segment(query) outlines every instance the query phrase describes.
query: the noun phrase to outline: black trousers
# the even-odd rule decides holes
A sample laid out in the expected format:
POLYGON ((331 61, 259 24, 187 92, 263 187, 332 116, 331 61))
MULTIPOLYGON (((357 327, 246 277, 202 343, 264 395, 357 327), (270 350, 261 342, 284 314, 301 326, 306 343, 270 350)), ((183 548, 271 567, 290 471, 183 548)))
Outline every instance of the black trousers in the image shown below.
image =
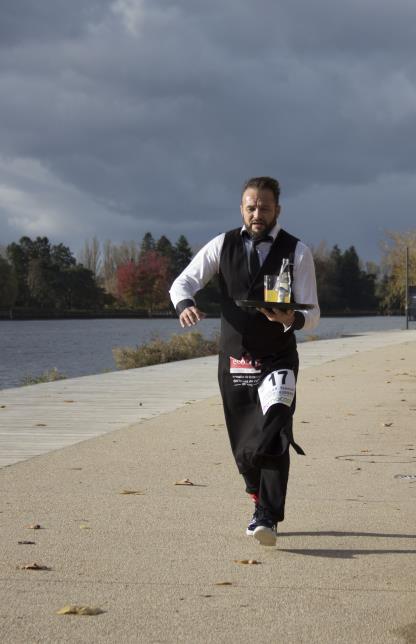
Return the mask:
POLYGON ((253 468, 247 471, 242 474, 246 485, 246 491, 251 494, 257 494, 259 506, 266 508, 276 522, 280 522, 284 520, 285 503, 289 473, 290 461, 289 448, 280 458, 277 469, 253 468))

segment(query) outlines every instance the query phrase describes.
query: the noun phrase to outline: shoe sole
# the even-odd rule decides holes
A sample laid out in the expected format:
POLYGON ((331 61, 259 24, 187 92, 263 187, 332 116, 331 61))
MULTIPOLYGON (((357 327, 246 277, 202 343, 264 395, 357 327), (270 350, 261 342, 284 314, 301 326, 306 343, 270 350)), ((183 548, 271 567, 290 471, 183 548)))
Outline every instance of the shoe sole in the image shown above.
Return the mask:
POLYGON ((246 535, 249 536, 253 536, 254 534, 254 530, 251 530, 247 529, 246 531, 246 535))
POLYGON ((276 533, 271 529, 264 526, 259 526, 254 530, 253 535, 256 540, 261 544, 259 545, 268 546, 275 546, 277 538, 276 533))

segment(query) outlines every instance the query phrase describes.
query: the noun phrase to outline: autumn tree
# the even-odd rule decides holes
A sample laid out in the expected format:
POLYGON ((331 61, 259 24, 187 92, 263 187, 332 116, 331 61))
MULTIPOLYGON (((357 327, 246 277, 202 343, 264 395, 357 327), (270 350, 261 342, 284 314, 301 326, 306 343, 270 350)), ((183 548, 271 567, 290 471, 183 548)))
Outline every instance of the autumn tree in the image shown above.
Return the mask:
POLYGON ((169 304, 169 296, 168 291, 171 278, 168 259, 154 250, 150 250, 143 254, 137 262, 130 261, 119 267, 117 271, 118 293, 120 298, 130 306, 137 308, 146 308, 150 316, 154 310, 166 309, 169 304))
POLYGON ((386 312, 390 312, 399 311, 404 312, 406 296, 405 290, 406 258, 406 248, 409 248, 409 285, 416 285, 416 230, 412 230, 402 233, 391 231, 386 232, 387 239, 382 242, 382 266, 384 273, 384 277, 382 286, 381 301, 382 309, 386 312))
POLYGON ((169 305, 169 289, 171 278, 169 263, 168 259, 156 251, 149 251, 140 258, 138 265, 138 294, 141 302, 151 315, 153 310, 157 310, 166 309, 169 305))
POLYGON ((109 240, 106 240, 103 245, 102 260, 102 265, 100 273, 100 282, 108 293, 118 297, 118 283, 117 272, 119 267, 129 262, 137 262, 139 257, 140 251, 139 245, 134 241, 129 242, 125 241, 119 244, 115 244, 109 240))
POLYGON ((117 295, 120 300, 132 308, 138 308, 139 304, 137 289, 137 262, 129 261, 121 265, 116 269, 117 285, 117 295))

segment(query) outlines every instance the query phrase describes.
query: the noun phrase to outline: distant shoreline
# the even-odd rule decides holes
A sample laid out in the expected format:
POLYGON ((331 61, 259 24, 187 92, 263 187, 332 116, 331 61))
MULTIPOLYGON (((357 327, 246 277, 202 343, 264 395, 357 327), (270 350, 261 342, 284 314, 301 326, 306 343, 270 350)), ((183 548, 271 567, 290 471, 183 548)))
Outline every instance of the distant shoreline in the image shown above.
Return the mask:
MULTIPOLYGON (((176 313, 172 311, 161 312, 150 315, 146 312, 140 311, 79 311, 57 312, 45 311, 15 310, 12 314, 12 317, 8 311, 0 311, 0 322, 5 321, 32 321, 55 320, 78 319, 177 319, 176 313)), ((359 317, 399 317, 405 314, 397 311, 385 314, 378 311, 341 311, 321 312, 321 318, 336 318, 340 317, 344 318, 359 317)), ((207 318, 220 319, 220 313, 207 313, 207 318)))

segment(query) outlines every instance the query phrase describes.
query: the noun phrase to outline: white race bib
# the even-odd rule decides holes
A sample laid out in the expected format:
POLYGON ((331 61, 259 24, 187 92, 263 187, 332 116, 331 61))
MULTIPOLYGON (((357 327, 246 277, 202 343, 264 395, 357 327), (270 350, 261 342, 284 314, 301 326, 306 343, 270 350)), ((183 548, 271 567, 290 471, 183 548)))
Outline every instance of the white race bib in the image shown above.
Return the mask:
POLYGON ((271 406, 279 403, 284 405, 290 407, 293 401, 296 389, 296 385, 295 376, 293 370, 287 369, 279 369, 267 375, 258 389, 259 398, 264 416, 271 406))

